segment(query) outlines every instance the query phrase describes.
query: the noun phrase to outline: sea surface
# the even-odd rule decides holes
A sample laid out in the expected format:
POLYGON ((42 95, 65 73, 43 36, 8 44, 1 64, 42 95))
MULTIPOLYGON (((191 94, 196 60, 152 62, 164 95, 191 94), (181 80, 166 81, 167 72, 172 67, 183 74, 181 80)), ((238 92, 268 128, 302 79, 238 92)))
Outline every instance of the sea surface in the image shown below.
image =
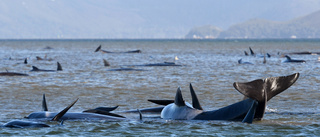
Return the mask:
POLYGON ((106 121, 64 121, 63 126, 56 122, 46 122, 51 128, 25 128, 21 129, 5 128, 0 128, 0 136, 195 136, 199 135, 220 136, 320 136, 320 100, 320 68, 319 55, 297 55, 288 53, 305 51, 320 52, 320 39, 280 39, 258 40, 217 40, 149 39, 136 40, 132 39, 122 40, 86 39, 74 40, 63 39, 65 40, 0 40, 0 73, 5 71, 25 73, 31 76, 24 77, 18 76, 10 77, 0 76, 0 125, 13 120, 22 119, 30 113, 42 110, 41 105, 42 95, 46 94, 47 102, 49 111, 59 112, 77 98, 80 99, 69 112, 80 112, 84 110, 102 106, 108 107, 119 106, 118 111, 160 106, 146 101, 150 99, 174 99, 177 88, 181 87, 184 100, 191 102, 191 97, 189 91, 189 84, 192 83, 204 110, 214 110, 242 100, 243 95, 233 88, 233 82, 247 82, 258 79, 288 75, 299 72, 301 77, 288 89, 270 100, 267 105, 266 113, 262 121, 255 121, 251 124, 226 121, 169 121, 143 114, 143 120, 139 120, 139 114, 129 114, 130 120, 110 122, 106 121), (138 65, 150 63, 160 63, 165 61, 183 65, 179 67, 149 67, 137 66, 133 67, 127 65, 138 65), (33 66, 43 69, 56 70, 58 61, 62 65, 63 71, 55 72, 30 72, 33 66), (100 44, 103 50, 118 52, 140 49, 142 53, 111 53, 93 52, 100 44), (284 63, 284 54, 288 54, 292 59, 304 59, 307 63, 284 63), (122 67, 128 67, 147 70, 145 71, 107 71, 122 67), (245 56, 244 51, 250 54, 249 47, 255 52, 257 56, 245 56), (239 58, 254 65, 238 64, 239 58), (263 55, 267 53, 271 55, 263 64, 263 55), (110 63, 109 67, 103 66, 103 58, 110 63), (49 60, 37 60, 36 56, 48 59, 49 60), (24 58, 28 58, 28 64, 23 64, 24 58))

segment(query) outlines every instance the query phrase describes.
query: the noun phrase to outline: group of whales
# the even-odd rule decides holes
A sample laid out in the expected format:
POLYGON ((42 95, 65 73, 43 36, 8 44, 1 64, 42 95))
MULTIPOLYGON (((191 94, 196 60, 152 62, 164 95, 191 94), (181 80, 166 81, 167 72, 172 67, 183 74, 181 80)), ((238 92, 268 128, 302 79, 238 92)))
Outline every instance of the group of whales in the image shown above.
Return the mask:
MULTIPOLYGON (((306 61, 304 60, 292 59, 289 55, 285 54, 283 55, 282 56, 282 57, 286 57, 286 60, 283 61, 283 63, 305 63, 306 61)), ((251 47, 249 47, 251 57, 252 56, 256 56, 261 57, 263 58, 263 62, 265 65, 266 61, 266 57, 269 58, 272 56, 268 53, 267 53, 264 55, 258 55, 254 53, 251 47)), ((292 53, 287 53, 290 54, 305 55, 312 55, 316 53, 308 52, 294 52, 292 53)), ((242 61, 242 58, 238 60, 238 64, 253 64, 255 63, 244 61, 242 61)), ((244 50, 245 56, 249 56, 249 54, 245 51, 244 50)))
MULTIPOLYGON (((190 83, 190 91, 192 99, 192 105, 184 101, 180 86, 177 90, 174 100, 148 100, 148 101, 165 106, 158 107, 137 109, 136 110, 118 111, 118 113, 128 113, 137 112, 140 116, 140 120, 142 120, 142 113, 146 113, 151 112, 156 114, 160 114, 160 118, 167 120, 215 120, 238 121, 246 123, 251 123, 255 120, 261 120, 265 113, 266 106, 268 101, 288 88, 296 82, 299 77, 299 72, 288 76, 272 77, 263 79, 259 79, 244 83, 238 82, 234 82, 233 85, 236 90, 245 96, 243 100, 216 110, 204 111, 194 90, 190 83)), ((112 121, 135 120, 124 117, 116 112, 110 113, 118 107, 99 107, 81 112, 66 112, 79 100, 77 99, 71 104, 60 112, 49 112, 47 106, 45 95, 43 95, 42 107, 43 111, 39 112, 33 112, 26 117, 27 119, 40 120, 60 121, 69 120, 101 120, 112 121)), ((51 127, 44 123, 25 120, 14 120, 3 125, 5 127, 25 128, 30 127, 51 127)))

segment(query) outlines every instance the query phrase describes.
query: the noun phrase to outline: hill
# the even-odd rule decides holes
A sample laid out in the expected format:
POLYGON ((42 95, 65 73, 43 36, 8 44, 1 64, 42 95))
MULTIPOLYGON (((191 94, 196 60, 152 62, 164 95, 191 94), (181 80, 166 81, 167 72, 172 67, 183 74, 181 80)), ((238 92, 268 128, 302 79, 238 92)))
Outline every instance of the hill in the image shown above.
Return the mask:
MULTIPOLYGON (((217 36, 217 38, 320 38, 320 11, 318 11, 308 15, 287 21, 273 21, 261 19, 252 19, 245 22, 234 25, 224 31, 221 31, 217 36)), ((200 33, 198 32, 203 32, 204 28, 199 29, 192 29, 189 34, 186 35, 186 38, 190 38, 190 35, 200 33)), ((212 34, 208 33, 200 35, 208 36, 212 34)), ((205 29, 209 30, 212 28, 208 27, 205 29)))

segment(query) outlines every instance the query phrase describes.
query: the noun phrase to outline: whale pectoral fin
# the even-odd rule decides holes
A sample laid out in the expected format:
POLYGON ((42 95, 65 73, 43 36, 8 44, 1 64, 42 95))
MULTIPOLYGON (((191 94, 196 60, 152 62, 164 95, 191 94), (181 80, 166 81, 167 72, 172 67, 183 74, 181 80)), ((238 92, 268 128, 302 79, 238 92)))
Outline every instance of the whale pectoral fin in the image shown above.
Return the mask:
POLYGON ((148 99, 148 101, 159 105, 165 105, 163 106, 170 105, 168 104, 174 103, 174 100, 154 100, 148 99))
POLYGON ((243 123, 247 123, 251 124, 252 123, 255 116, 256 109, 258 105, 258 102, 257 101, 253 101, 251 108, 250 108, 245 117, 242 121, 243 123))
POLYGON ((63 70, 61 65, 58 61, 57 63, 57 71, 62 71, 63 70))
POLYGON ((266 85, 265 84, 265 88, 267 96, 267 101, 268 101, 273 97, 282 92, 288 88, 296 82, 299 77, 299 73, 297 73, 290 75, 286 76, 274 77, 267 78, 264 80, 266 85))
POLYGON ((264 83, 262 79, 258 79, 253 81, 245 83, 236 82, 235 81, 233 85, 236 90, 237 90, 242 94, 247 97, 260 101, 264 101, 264 87, 263 85, 264 83))
POLYGON ((193 88, 191 82, 190 85, 189 85, 192 98, 192 100, 193 108, 201 110, 203 110, 200 104, 195 92, 193 88))
POLYGON ((94 51, 97 52, 101 49, 101 45, 99 45, 99 47, 94 51))
POLYGON ((176 93, 174 104, 175 102, 175 105, 180 106, 185 106, 185 103, 182 96, 181 89, 179 86, 176 93))
POLYGON ((59 121, 59 120, 72 106, 77 102, 79 98, 77 98, 74 102, 67 107, 61 111, 54 117, 53 117, 52 121, 59 121))
POLYGON ((117 106, 113 107, 98 107, 94 109, 105 111, 108 111, 109 112, 114 110, 118 108, 120 106, 117 106))
POLYGON ((42 107, 43 111, 48 111, 47 105, 46 101, 45 94, 43 94, 42 107))

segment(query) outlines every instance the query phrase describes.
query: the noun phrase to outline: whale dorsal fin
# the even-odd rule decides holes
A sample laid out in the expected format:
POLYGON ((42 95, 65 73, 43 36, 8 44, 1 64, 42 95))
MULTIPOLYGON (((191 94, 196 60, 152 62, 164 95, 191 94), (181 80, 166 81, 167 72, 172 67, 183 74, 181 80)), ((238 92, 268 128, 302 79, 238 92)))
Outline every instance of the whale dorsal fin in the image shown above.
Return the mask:
POLYGON ((288 59, 286 60, 291 60, 291 57, 287 55, 284 56, 288 59))
POLYGON ((248 56, 248 54, 245 50, 244 52, 245 56, 248 56))
POLYGON ((273 97, 282 92, 288 88, 296 82, 296 81, 299 77, 299 73, 297 73, 290 75, 286 76, 274 77, 267 78, 264 80, 265 84, 265 88, 267 96, 267 101, 268 101, 273 97))
POLYGON ((42 107, 43 111, 48 111, 47 105, 46 101, 45 94, 43 94, 42 107))
POLYGON ((10 72, 6 69, 5 67, 6 72, 10 72))
POLYGON ((24 63, 25 64, 29 63, 27 62, 27 58, 25 58, 24 63))
POLYGON ((57 114, 52 120, 53 121, 59 121, 62 116, 77 102, 79 98, 77 98, 74 102, 64 109, 57 114))
POLYGON ((178 87, 177 92, 175 98, 175 102, 174 100, 175 105, 180 106, 185 106, 185 103, 182 96, 181 89, 182 88, 178 87))
POLYGON ((191 83, 190 84, 190 89, 192 100, 193 108, 201 110, 203 110, 196 95, 191 83))
POLYGON ((252 56, 256 55, 255 54, 251 48, 250 46, 249 49, 252 56))
POLYGON ((101 45, 99 45, 99 47, 94 51, 97 52, 101 49, 101 45))
POLYGON ((107 60, 103 59, 104 65, 105 66, 110 66, 109 62, 107 60))
POLYGON ((33 66, 32 67, 32 71, 36 71, 39 70, 37 67, 33 66))
POLYGON ((57 63, 57 71, 62 71, 63 70, 61 65, 58 61, 57 63))

